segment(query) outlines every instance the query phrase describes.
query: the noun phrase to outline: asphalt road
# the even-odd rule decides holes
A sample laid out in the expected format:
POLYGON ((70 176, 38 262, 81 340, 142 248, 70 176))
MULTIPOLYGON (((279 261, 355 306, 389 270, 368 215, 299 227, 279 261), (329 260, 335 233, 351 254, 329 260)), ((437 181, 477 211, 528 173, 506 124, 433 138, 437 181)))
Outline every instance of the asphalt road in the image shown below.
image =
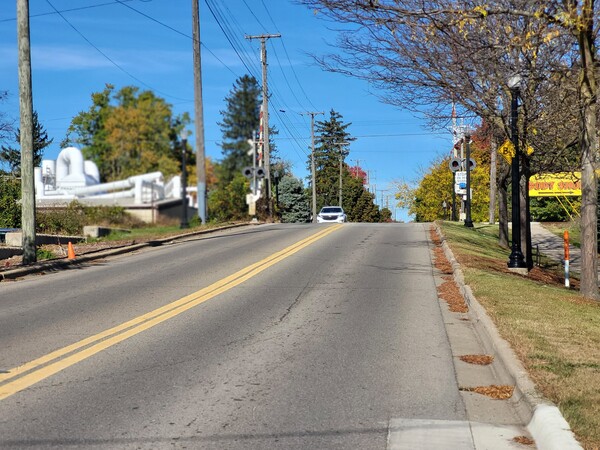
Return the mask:
POLYGON ((465 420, 466 410, 458 388, 451 351, 436 290, 426 224, 281 225, 252 226, 90 263, 80 267, 0 284, 0 419, 0 448, 340 448, 385 449, 391 418, 465 420))

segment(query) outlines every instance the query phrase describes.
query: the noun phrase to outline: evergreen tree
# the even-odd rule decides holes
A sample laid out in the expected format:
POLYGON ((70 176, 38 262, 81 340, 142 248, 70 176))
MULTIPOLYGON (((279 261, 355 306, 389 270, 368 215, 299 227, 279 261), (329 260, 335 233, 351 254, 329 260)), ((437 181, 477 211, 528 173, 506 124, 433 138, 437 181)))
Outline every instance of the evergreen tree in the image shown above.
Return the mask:
POLYGON ((392 212, 389 208, 385 207, 381 209, 380 214, 380 221, 383 222, 391 222, 393 221, 392 216, 392 212))
MULTIPOLYGON (((315 125, 316 142, 314 154, 315 162, 315 170, 317 201, 317 210, 320 210, 323 206, 332 205, 337 205, 339 200, 339 171, 340 161, 342 164, 342 178, 348 172, 347 167, 344 163, 344 159, 348 154, 348 147, 349 143, 355 140, 347 130, 351 123, 343 123, 341 114, 332 109, 328 120, 322 121, 317 121, 315 125)), ((310 172, 311 169, 311 160, 309 155, 307 166, 310 172)))
MULTIPOLYGON (((40 166, 43 155, 43 150, 53 142, 53 139, 49 139, 46 131, 39 121, 38 115, 35 110, 33 113, 33 163, 34 167, 40 166)), ((21 162, 21 152, 20 148, 17 148, 2 146, 0 152, 0 161, 9 165, 10 172, 18 176, 20 174, 21 162)), ((15 142, 20 143, 20 129, 17 129, 17 132, 13 134, 15 142)))
POLYGON ((355 221, 360 222, 380 222, 380 214, 379 210, 377 206, 374 202, 374 195, 365 189, 363 189, 361 194, 357 201, 355 208, 355 221))
POLYGON ((220 162, 218 176, 220 189, 232 181, 236 174, 241 172, 244 167, 252 165, 252 157, 248 155, 249 146, 247 141, 254 137, 259 128, 260 120, 261 90, 255 78, 248 75, 244 75, 236 80, 233 88, 225 99, 226 109, 221 111, 222 119, 219 125, 223 136, 222 149, 223 158, 220 162))
POLYGON ((310 215, 309 203, 307 198, 301 181, 291 176, 284 176, 279 183, 279 204, 281 216, 281 221, 285 223, 296 222, 308 222, 310 215))

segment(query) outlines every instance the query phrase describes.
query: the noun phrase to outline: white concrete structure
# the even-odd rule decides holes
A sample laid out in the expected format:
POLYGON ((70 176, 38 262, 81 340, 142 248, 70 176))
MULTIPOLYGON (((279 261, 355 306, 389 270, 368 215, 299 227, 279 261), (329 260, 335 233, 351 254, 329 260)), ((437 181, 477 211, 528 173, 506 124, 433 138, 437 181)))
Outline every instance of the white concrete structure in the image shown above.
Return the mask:
POLYGON ((175 176, 165 185, 162 172, 154 172, 130 177, 124 180, 101 184, 99 171, 95 163, 91 161, 84 161, 81 151, 74 147, 68 147, 61 151, 56 161, 50 160, 43 160, 40 168, 35 168, 35 184, 37 201, 42 204, 63 203, 78 199, 92 201, 96 204, 131 206, 151 205, 159 201, 181 199, 181 182, 179 176, 175 176))

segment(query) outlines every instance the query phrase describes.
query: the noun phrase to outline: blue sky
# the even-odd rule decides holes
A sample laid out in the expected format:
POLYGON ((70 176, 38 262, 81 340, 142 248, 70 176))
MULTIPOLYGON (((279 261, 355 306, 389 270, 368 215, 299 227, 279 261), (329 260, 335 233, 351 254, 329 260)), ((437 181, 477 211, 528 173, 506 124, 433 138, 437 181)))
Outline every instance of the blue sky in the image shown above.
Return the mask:
MULTIPOLYGON (((353 123, 348 130, 357 139, 350 147, 349 164, 358 164, 370 174, 370 181, 377 191, 377 203, 387 196, 393 207, 391 181, 396 180, 417 181, 421 172, 437 155, 447 154, 451 146, 451 133, 432 132, 423 127, 425 122, 404 111, 382 103, 377 96, 384 93, 375 91, 364 81, 324 71, 314 63, 309 54, 322 55, 336 50, 327 45, 335 42, 336 33, 328 29, 333 25, 292 0, 208 0, 222 26, 229 30, 237 52, 231 46, 205 2, 200 2, 206 154, 216 160, 222 157, 218 145, 222 135, 217 125, 224 102, 236 79, 249 71, 260 80, 260 42, 246 40, 243 36, 267 33, 281 33, 281 39, 272 39, 267 42, 271 121, 281 133, 275 138, 281 156, 291 162, 295 176, 305 178, 310 144, 310 120, 300 112, 324 110, 326 117, 332 108, 342 114, 344 121, 353 123)), ((55 159, 72 118, 79 112, 90 108, 92 92, 101 91, 106 83, 114 84, 118 89, 129 84, 152 90, 172 104, 174 113, 189 112, 193 118, 193 80, 190 0, 128 0, 120 4, 112 0, 30 0, 34 108, 54 143, 44 154, 46 159, 55 159), (53 11, 52 4, 67 21, 53 11)), ((0 111, 18 121, 17 47, 16 38, 16 1, 7 2, 0 13, 0 89, 9 91, 9 99, 0 105, 0 111)), ((397 219, 407 220, 406 212, 397 209, 397 219)))

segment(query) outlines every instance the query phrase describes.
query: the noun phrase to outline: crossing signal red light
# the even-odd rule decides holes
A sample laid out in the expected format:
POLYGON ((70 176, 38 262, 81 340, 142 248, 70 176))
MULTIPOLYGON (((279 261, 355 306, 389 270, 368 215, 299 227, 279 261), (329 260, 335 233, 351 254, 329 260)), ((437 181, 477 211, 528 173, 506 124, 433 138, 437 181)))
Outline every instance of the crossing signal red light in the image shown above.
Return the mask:
POLYGON ((458 158, 452 158, 449 163, 449 167, 452 172, 456 172, 460 170, 462 165, 460 159, 458 158))

